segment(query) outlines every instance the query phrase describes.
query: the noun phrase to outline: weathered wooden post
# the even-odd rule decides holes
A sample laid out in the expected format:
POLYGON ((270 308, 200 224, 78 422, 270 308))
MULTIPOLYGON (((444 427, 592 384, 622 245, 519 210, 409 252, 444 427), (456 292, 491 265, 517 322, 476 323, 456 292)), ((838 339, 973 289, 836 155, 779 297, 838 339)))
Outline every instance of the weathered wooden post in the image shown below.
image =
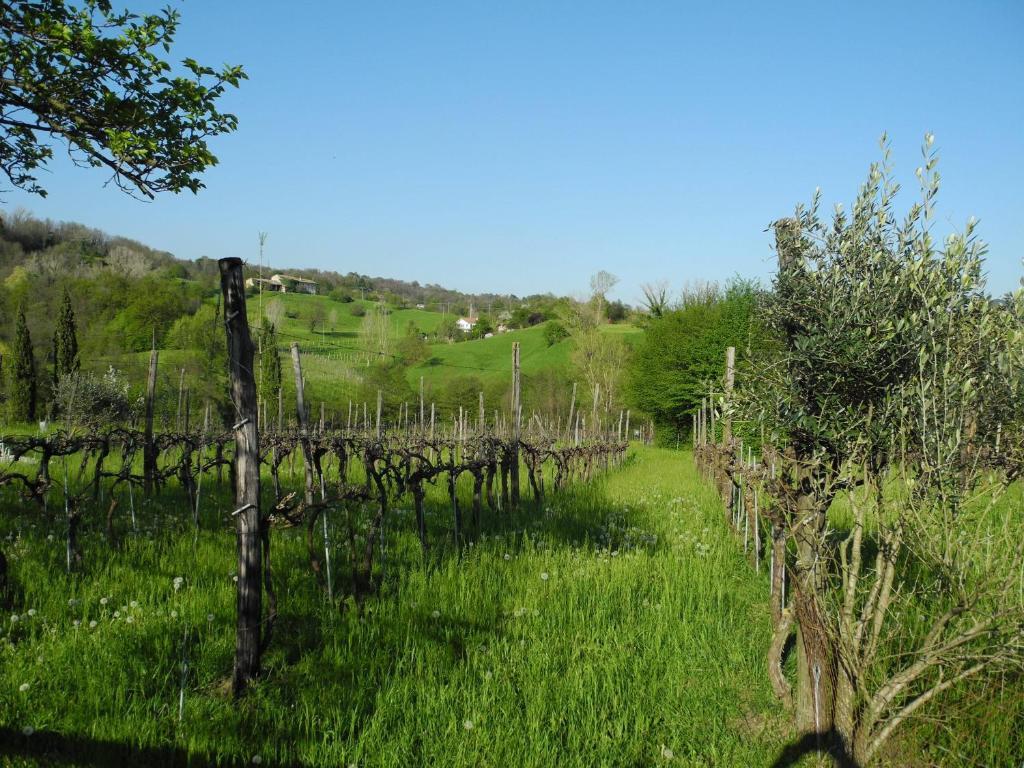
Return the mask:
POLYGON ((297 342, 292 342, 290 346, 296 389, 296 406, 297 416, 300 428, 300 440, 303 456, 305 483, 305 502, 307 506, 314 504, 313 489, 314 483, 312 454, 308 432, 308 420, 304 400, 304 380, 302 372, 299 346, 297 342))
POLYGON ((722 449, 718 459, 720 463, 719 480, 720 492, 727 509, 731 509, 738 489, 728 471, 728 465, 732 460, 735 450, 732 445, 733 432, 732 428, 731 399, 734 387, 735 373, 735 347, 730 346, 726 349, 725 362, 722 431, 722 449))
POLYGON ((236 499, 235 509, 238 577, 236 592, 236 646, 232 682, 233 693, 237 699, 260 672, 261 642, 262 584, 261 519, 259 506, 260 488, 260 474, 255 381, 253 371, 254 349, 247 320, 245 294, 241 259, 234 257, 219 260, 224 311, 232 402, 235 408, 237 421, 234 426, 236 499))
POLYGON ((158 361, 158 351, 156 347, 155 331, 154 329, 148 374, 145 407, 145 416, 143 458, 144 489, 147 496, 152 494, 156 469, 156 453, 153 438, 153 430, 154 408, 158 361))
POLYGON ((520 342, 513 342, 513 377, 512 410, 513 430, 512 453, 510 467, 511 493, 510 503, 513 508, 518 508, 520 495, 519 456, 521 429, 520 352, 520 342))

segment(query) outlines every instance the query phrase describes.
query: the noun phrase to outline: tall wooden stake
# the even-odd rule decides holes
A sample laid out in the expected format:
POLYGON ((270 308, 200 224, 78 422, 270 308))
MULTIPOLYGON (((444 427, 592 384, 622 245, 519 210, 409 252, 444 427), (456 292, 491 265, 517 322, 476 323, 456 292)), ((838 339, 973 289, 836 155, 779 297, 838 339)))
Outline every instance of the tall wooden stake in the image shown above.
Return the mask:
POLYGON ((298 342, 292 342, 290 346, 296 389, 296 410, 299 423, 305 473, 305 501, 308 506, 314 504, 313 491, 314 480, 313 471, 312 452, 308 437, 308 420, 304 400, 304 379, 302 374, 300 352, 298 342))
POLYGON ((158 351, 156 347, 154 329, 151 354, 149 364, 145 405, 145 427, 143 456, 144 488, 147 496, 153 493, 156 466, 156 452, 153 440, 153 430, 154 408, 158 361, 158 351))
POLYGON ((236 530, 238 578, 236 596, 236 646, 232 682, 233 694, 240 697, 260 671, 262 595, 262 574, 259 442, 257 425, 256 389, 253 371, 254 349, 248 325, 241 258, 219 259, 232 398, 237 420, 234 426, 236 477, 236 530))
POLYGON ((519 504, 520 492, 519 461, 520 439, 521 433, 520 342, 513 342, 513 377, 512 410, 513 434, 511 463, 510 470, 511 492, 510 502, 513 508, 517 508, 519 504))

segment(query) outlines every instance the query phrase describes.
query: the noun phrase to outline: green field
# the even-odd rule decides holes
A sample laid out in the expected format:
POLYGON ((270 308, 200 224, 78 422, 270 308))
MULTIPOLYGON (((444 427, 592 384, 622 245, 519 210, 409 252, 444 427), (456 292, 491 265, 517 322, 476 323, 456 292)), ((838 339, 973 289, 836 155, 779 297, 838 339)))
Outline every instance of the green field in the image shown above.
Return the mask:
POLYGON ((431 517, 432 556, 423 561, 407 510, 396 509, 387 528, 383 593, 371 599, 364 616, 327 607, 309 571, 300 531, 274 532, 277 588, 282 610, 262 680, 239 708, 226 695, 233 648, 234 547, 224 487, 207 498, 202 532, 195 539, 172 494, 140 508, 136 535, 125 512, 116 520, 124 546, 112 550, 95 519, 85 533, 85 575, 65 577, 60 522, 33 509, 5 516, 0 524, 14 579, 23 588, 17 622, 6 612, 0 630, 0 732, 11 764, 33 764, 46 755, 60 765, 230 763, 335 766, 473 766, 770 765, 786 732, 761 669, 768 636, 766 580, 753 574, 723 527, 714 492, 699 481, 687 455, 640 448, 625 469, 510 518, 485 514, 484 533, 461 558, 440 543, 449 527, 439 493, 431 517), (180 686, 185 679, 182 719, 178 719, 180 686))
MULTIPOLYGON (((348 399, 354 397, 365 366, 365 357, 360 348, 359 331, 364 318, 351 315, 352 307, 359 305, 369 311, 375 306, 373 302, 356 300, 350 303, 342 303, 325 296, 263 294, 263 309, 272 301, 281 301, 287 313, 278 324, 278 339, 283 351, 295 340, 303 352, 303 366, 309 402, 328 401, 334 408, 344 410, 348 399), (310 319, 318 312, 328 320, 323 330, 310 331, 310 319)), ((408 368, 406 378, 413 391, 418 391, 421 376, 428 393, 457 377, 475 377, 484 386, 504 385, 511 380, 512 344, 520 342, 522 371, 525 378, 546 371, 555 371, 568 375, 573 341, 567 338, 549 347, 542 325, 485 338, 454 343, 442 342, 429 343, 426 361, 408 368)), ((389 312, 393 340, 397 340, 405 334, 410 323, 425 334, 433 332, 444 317, 439 313, 413 309, 400 309, 389 312)), ((630 324, 604 325, 603 332, 622 336, 631 344, 642 336, 642 330, 630 324)), ((259 321, 259 300, 251 296, 248 301, 250 325, 255 328, 259 321)), ((286 366, 285 396, 289 401, 295 396, 290 367, 286 366)))

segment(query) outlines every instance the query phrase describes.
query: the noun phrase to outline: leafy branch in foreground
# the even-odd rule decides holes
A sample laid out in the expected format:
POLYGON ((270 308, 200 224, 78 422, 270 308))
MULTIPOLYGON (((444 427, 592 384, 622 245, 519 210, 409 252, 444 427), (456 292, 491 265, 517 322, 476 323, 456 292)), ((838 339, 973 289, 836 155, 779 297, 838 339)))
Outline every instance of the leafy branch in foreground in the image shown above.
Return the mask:
POLYGON ((38 182, 36 172, 53 158, 53 139, 65 144, 75 165, 109 168, 114 182, 123 190, 150 198, 162 191, 201 190, 200 174, 218 161, 208 147, 207 139, 236 130, 237 117, 219 110, 217 104, 228 86, 237 87, 246 76, 241 66, 225 66, 218 71, 187 57, 182 63, 180 75, 157 52, 169 53, 178 26, 179 12, 167 8, 155 14, 141 15, 113 9, 109 0, 85 0, 80 7, 61 0, 19 1, 0 4, 0 167, 14 186, 45 197, 46 191, 38 182))

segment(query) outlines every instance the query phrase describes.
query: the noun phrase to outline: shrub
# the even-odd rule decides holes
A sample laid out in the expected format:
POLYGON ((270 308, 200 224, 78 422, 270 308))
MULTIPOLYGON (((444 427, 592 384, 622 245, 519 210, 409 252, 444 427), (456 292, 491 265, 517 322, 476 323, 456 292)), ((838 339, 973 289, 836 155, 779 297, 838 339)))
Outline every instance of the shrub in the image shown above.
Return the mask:
POLYGON ((75 372, 63 375, 58 381, 55 394, 55 400, 60 412, 66 420, 73 424, 88 427, 97 427, 101 425, 128 421, 138 411, 141 404, 138 400, 133 401, 129 394, 129 383, 112 365, 102 377, 92 373, 75 372))
POLYGON ((554 345, 568 337, 569 334, 566 328, 559 321, 549 321, 545 327, 544 332, 544 339, 549 347, 554 345))

